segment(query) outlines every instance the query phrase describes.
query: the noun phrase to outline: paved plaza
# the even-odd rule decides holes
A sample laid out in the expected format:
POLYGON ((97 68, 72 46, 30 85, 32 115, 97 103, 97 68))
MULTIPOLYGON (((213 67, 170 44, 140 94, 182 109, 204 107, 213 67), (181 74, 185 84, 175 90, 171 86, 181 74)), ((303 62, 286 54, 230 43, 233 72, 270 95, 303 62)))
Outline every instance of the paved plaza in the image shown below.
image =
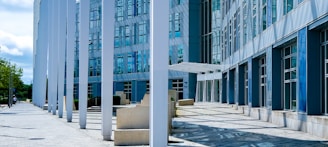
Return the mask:
MULTIPOLYGON (((170 139, 169 146, 231 146, 254 147, 287 146, 311 146, 315 147, 326 146, 326 140, 322 138, 316 137, 303 132, 295 131, 269 123, 260 121, 243 115, 228 105, 213 103, 196 103, 195 106, 189 106, 179 107, 177 112, 179 116, 173 120, 173 130, 170 139)), ((78 113, 74 111, 73 118, 73 123, 66 123, 66 116, 60 118, 40 109, 28 103, 20 103, 11 108, 5 107, 0 109, 0 146, 98 146, 114 146, 113 141, 103 141, 101 133, 101 116, 100 112, 88 112, 87 121, 87 129, 81 130, 78 123, 78 113)), ((116 119, 114 116, 113 121, 113 129, 116 129, 116 119)))

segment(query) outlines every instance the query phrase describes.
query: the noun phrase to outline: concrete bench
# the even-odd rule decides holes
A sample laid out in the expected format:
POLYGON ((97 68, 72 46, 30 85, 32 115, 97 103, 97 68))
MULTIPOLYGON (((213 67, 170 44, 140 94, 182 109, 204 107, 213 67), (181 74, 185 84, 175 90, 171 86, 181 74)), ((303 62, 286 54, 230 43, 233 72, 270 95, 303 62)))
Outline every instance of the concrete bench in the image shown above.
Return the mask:
POLYGON ((179 106, 183 106, 194 105, 194 100, 192 99, 183 99, 178 101, 179 106))
POLYGON ((120 129, 148 129, 149 127, 149 106, 140 106, 142 105, 131 108, 126 108, 118 109, 117 112, 117 128, 120 129))
MULTIPOLYGON (((149 105, 149 95, 150 94, 146 93, 143 98, 141 102, 142 103, 135 106, 137 107, 127 108, 117 109, 117 121, 116 126, 117 124, 117 128, 114 132, 114 144, 117 145, 148 145, 149 143, 149 114, 150 110, 149 105)), ((169 101, 168 106, 168 133, 169 133, 172 127, 171 125, 173 113, 175 115, 175 111, 173 112, 175 102, 171 102, 171 97, 169 97, 168 100, 169 101)))
POLYGON ((114 140, 114 144, 115 146, 119 146, 138 145, 148 145, 149 143, 149 129, 116 129, 115 131, 114 140))

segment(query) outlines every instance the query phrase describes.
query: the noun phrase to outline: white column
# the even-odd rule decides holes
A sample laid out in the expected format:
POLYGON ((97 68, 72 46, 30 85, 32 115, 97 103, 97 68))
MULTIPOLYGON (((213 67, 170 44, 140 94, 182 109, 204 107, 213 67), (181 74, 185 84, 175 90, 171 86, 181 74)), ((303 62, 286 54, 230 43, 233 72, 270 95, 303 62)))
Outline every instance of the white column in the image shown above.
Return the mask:
POLYGON ((48 79, 48 112, 50 113, 52 109, 52 92, 53 88, 52 88, 54 83, 53 82, 53 66, 52 68, 53 62, 53 50, 54 50, 52 42, 53 42, 53 14, 53 5, 54 1, 49 1, 48 6, 48 51, 49 49, 48 56, 48 60, 47 67, 48 71, 47 75, 48 79))
POLYGON ((67 118, 67 122, 72 122, 73 98, 74 82, 74 56, 75 38, 75 34, 76 26, 75 22, 76 8, 76 0, 68 0, 67 3, 67 38, 66 57, 66 102, 67 118))
POLYGON ((40 75, 38 75, 40 79, 39 80, 38 84, 40 89, 39 96, 39 105, 42 109, 45 103, 46 93, 47 74, 47 62, 48 44, 48 21, 48 5, 49 1, 47 0, 43 0, 41 4, 41 15, 43 29, 42 30, 42 35, 40 39, 41 45, 41 50, 39 54, 41 59, 41 62, 36 64, 40 64, 40 75))
POLYGON ((212 82, 211 85, 211 102, 214 102, 215 101, 214 97, 215 99, 215 93, 214 88, 215 90, 215 81, 214 80, 210 81, 212 82))
POLYGON ((168 67, 169 35, 169 0, 151 0, 150 3, 150 67, 150 146, 155 147, 162 147, 167 146, 168 140, 168 82, 168 67))
POLYGON ((53 99, 52 104, 52 114, 55 115, 56 115, 57 105, 57 99, 58 81, 58 59, 58 46, 59 48, 58 41, 58 34, 59 36, 58 29, 58 20, 59 22, 58 16, 59 18, 58 13, 59 1, 54 1, 53 9, 53 13, 52 15, 54 20, 53 24, 53 49, 54 51, 52 55, 54 56, 53 58, 53 62, 52 67, 54 68, 53 71, 53 88, 52 95, 53 99))
POLYGON ((196 84, 196 88, 195 101, 198 102, 199 102, 199 82, 197 80, 196 84))
POLYGON ((90 0, 81 0, 80 3, 80 14, 79 12, 80 18, 80 29, 79 41, 80 45, 79 46, 79 122, 81 130, 86 128, 87 97, 88 89, 88 56, 89 36, 89 8, 90 0))
POLYGON ((58 24, 59 28, 58 33, 59 33, 58 38, 58 95, 57 93, 58 99, 58 114, 59 118, 62 118, 63 116, 63 107, 64 87, 64 83, 65 65, 65 61, 66 35, 66 15, 67 5, 67 1, 59 1, 58 14, 58 19, 59 17, 58 24))
POLYGON ((113 71, 114 49, 114 42, 115 8, 115 1, 113 0, 102 0, 102 47, 102 57, 101 90, 101 97, 102 127, 102 131, 103 139, 106 140, 111 140, 112 128, 112 110, 113 88, 113 71))

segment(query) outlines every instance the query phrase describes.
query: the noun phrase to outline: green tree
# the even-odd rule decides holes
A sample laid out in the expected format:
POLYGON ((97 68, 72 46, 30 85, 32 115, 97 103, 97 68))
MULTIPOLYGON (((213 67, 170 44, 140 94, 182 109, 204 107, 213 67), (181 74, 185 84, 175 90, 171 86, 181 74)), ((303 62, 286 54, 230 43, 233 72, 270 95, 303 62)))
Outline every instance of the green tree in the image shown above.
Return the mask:
POLYGON ((23 69, 19 67, 15 64, 10 63, 10 62, 3 58, 0 58, 0 86, 1 94, 6 95, 8 92, 10 81, 10 75, 12 78, 12 88, 16 88, 17 89, 22 88, 24 84, 23 83, 21 79, 23 73, 23 69))

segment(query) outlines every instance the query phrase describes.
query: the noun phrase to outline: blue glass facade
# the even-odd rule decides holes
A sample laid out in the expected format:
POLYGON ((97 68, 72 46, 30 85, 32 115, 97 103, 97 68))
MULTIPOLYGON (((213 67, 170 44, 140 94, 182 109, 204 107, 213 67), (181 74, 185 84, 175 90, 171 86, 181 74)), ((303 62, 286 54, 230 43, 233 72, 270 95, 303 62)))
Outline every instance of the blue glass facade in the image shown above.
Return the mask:
MULTIPOLYGON (((269 111, 266 115, 271 115, 271 111, 278 110, 284 110, 292 112, 312 114, 327 114, 328 106, 326 95, 327 95, 325 80, 325 57, 323 56, 326 44, 319 42, 320 38, 323 43, 325 38, 328 19, 324 18, 316 22, 311 16, 297 17, 307 8, 314 5, 314 1, 302 1, 286 0, 280 1, 274 0, 252 1, 243 0, 241 4, 231 1, 221 0, 222 12, 222 23, 220 27, 221 37, 220 44, 222 48, 222 64, 228 65, 223 71, 222 95, 226 98, 228 103, 235 103, 239 105, 244 105, 245 96, 246 92, 248 96, 248 104, 249 108, 258 107, 269 111), (244 76, 246 71, 244 66, 247 66, 247 71, 248 77, 244 76), (233 86, 237 79, 239 86, 233 86), (243 35, 238 34, 243 31, 243 35), (246 87, 244 83, 248 83, 246 87)), ((328 11, 321 11, 320 15, 326 15, 328 11)), ((319 12, 310 11, 309 14, 319 12)))
MULTIPOLYGON (((149 90, 149 72, 150 68, 149 43, 150 30, 149 17, 149 0, 115 0, 114 53, 114 93, 117 91, 125 91, 128 98, 134 102, 139 102, 145 92, 149 90)), ((197 22, 199 18, 188 14, 194 14, 199 15, 198 8, 190 10, 190 6, 199 5, 199 1, 177 0, 170 0, 170 21, 168 22, 170 26, 170 48, 169 52, 170 56, 169 65, 190 61, 197 62, 201 59, 197 56, 189 56, 189 52, 195 52, 199 50, 199 43, 195 42, 191 43, 190 40, 199 40, 200 34, 194 33, 189 34, 189 29, 200 30, 197 25, 190 27, 190 24, 197 22)), ((101 43, 101 0, 90 0, 90 22, 89 45, 89 98, 93 98, 100 97, 101 52, 102 48, 101 43)), ((187 98, 194 97, 194 92, 189 92, 195 90, 195 75, 191 74, 173 71, 169 71, 169 88, 177 90, 180 98, 187 98)), ((74 88, 75 98, 78 97, 78 49, 78 29, 76 37, 75 64, 75 84, 74 88)), ((76 18, 76 25, 79 26, 79 17, 77 13, 76 18)), ((77 9, 79 9, 79 3, 77 3, 77 9)))

